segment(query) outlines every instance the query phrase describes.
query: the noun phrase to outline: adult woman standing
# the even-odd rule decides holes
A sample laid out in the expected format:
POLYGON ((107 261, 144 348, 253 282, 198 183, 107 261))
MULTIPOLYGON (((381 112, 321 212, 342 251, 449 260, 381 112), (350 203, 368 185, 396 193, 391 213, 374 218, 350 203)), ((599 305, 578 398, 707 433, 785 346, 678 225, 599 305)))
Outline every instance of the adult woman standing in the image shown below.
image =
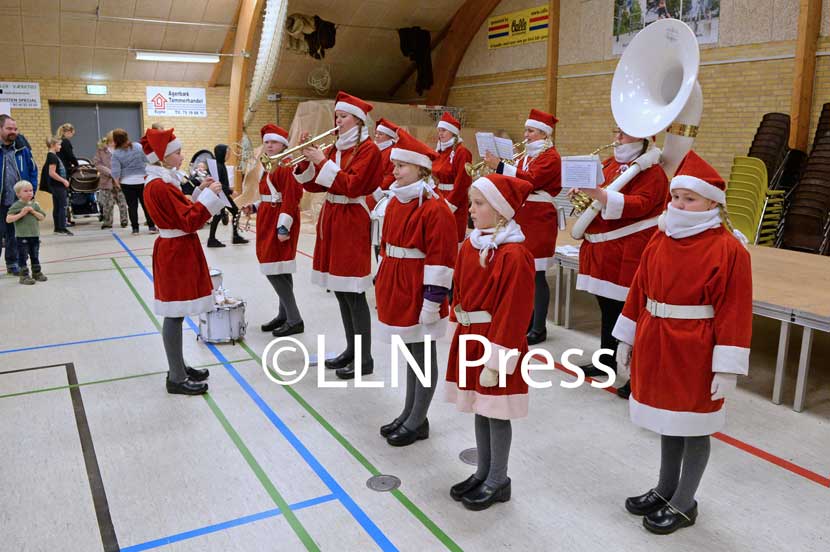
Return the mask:
POLYGON ((114 206, 117 202, 119 211, 121 228, 125 228, 128 224, 128 209, 124 195, 120 186, 116 186, 113 180, 111 169, 114 144, 111 132, 99 141, 98 146, 93 162, 99 174, 99 190, 98 195, 102 217, 102 229, 112 228, 114 206))
POLYGON ((139 235, 138 205, 140 202, 151 234, 159 233, 145 205, 143 195, 145 179, 145 170, 148 160, 140 144, 131 142, 126 131, 119 128, 112 131, 115 149, 112 155, 112 175, 114 184, 122 189, 128 206, 129 216, 133 235, 139 235))
MULTIPOLYGON (((57 153, 64 166, 67 178, 71 176, 74 169, 78 167, 79 163, 74 153, 74 149, 71 140, 75 134, 75 129, 73 125, 69 123, 64 123, 58 127, 55 138, 60 140, 61 146, 57 153)), ((67 226, 74 226, 74 222, 71 219, 71 213, 67 211, 66 222, 67 226)), ((67 188, 68 197, 67 202, 71 200, 71 189, 67 188)))
POLYGON ((461 123, 446 111, 437 125, 438 141, 436 149, 440 155, 433 165, 433 175, 438 183, 437 188, 447 202, 456 219, 457 240, 459 244, 464 241, 467 227, 469 199, 468 194, 472 181, 471 177, 466 173, 465 164, 472 160, 472 154, 464 145, 460 134, 461 128, 461 123))

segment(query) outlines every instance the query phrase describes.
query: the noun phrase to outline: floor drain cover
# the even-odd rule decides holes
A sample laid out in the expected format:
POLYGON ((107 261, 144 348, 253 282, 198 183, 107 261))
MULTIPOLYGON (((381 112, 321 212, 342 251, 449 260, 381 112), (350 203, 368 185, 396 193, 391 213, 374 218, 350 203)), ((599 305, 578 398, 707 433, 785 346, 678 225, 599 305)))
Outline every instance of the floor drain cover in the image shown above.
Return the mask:
POLYGON ((459 455, 460 460, 466 464, 476 466, 477 464, 477 448, 470 448, 462 451, 459 455))
POLYGON ((397 489, 401 483, 400 479, 392 475, 378 475, 370 478, 367 482, 367 486, 372 490, 379 492, 388 492, 397 489))

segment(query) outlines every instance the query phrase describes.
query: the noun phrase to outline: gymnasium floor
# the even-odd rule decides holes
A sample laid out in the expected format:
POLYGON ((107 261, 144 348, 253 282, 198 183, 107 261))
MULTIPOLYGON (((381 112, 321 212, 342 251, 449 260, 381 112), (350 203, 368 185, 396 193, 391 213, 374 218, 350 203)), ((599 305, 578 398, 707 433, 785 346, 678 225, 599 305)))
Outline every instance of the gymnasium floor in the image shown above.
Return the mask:
MULTIPOLYGON (((151 254, 154 235, 130 236, 128 230, 104 231, 91 219, 81 219, 74 238, 56 237, 44 222, 41 257, 49 282, 24 287, 8 275, 0 278, 0 439, 4 445, 0 467, 0 549, 7 551, 136 551, 451 550, 753 551, 774 550, 822 551, 830 549, 830 379, 830 338, 817 332, 806 412, 791 411, 800 332, 793 331, 783 405, 769 402, 778 325, 756 317, 750 376, 741 380, 737 397, 730 404, 726 432, 713 440, 711 461, 699 492, 700 515, 696 526, 666 537, 651 536, 623 507, 624 497, 645 491, 655 484, 660 450, 658 437, 629 423, 626 403, 608 392, 586 386, 571 391, 557 384, 572 377, 560 371, 548 375, 552 388, 532 391, 530 418, 515 422, 510 467, 514 499, 477 514, 449 499, 448 488, 472 473, 458 453, 474 445, 472 417, 443 402, 441 381, 430 414, 431 438, 406 448, 391 448, 378 434, 378 427, 399 414, 405 389, 390 389, 389 348, 375 344, 376 372, 366 379, 386 383, 384 389, 318 389, 313 369, 291 388, 267 380, 258 359, 271 337, 257 328, 276 313, 276 297, 255 263, 254 244, 206 250, 209 264, 224 271, 224 286, 247 302, 248 334, 244 343, 212 346, 196 340, 192 323, 185 323, 185 357, 192 365, 211 367, 210 394, 202 397, 169 396, 164 389, 166 365, 157 318, 152 313, 151 254), (366 482, 376 474, 395 475, 403 482, 396 492, 376 492, 366 482)), ((335 297, 309 284, 313 234, 302 235, 295 286, 307 332, 298 338, 314 349, 318 332, 326 335, 328 353, 339 353, 344 343, 335 297)), ((598 310, 590 297, 577 292, 572 330, 550 326, 547 346, 557 359, 566 348, 598 348, 598 310)), ((446 362, 447 340, 439 342, 439 362, 446 362)), ((229 230, 220 226, 220 238, 229 243, 229 230)))

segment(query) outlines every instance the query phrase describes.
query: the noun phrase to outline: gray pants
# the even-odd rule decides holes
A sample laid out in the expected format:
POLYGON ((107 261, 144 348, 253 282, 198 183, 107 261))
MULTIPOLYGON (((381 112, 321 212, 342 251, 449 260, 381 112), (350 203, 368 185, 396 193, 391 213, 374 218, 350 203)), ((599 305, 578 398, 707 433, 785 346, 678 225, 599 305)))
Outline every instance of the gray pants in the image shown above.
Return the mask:
MULTIPOLYGON (((427 417, 427 413, 437 386, 438 371, 437 362, 437 350, 436 341, 432 340, 430 349, 431 367, 430 371, 431 383, 430 387, 425 387, 416 375, 413 368, 407 364, 406 377, 406 395, 404 408, 402 412, 396 419, 409 429, 414 431, 423 424, 427 417)), ((423 341, 412 343, 407 343, 406 346, 421 369, 425 369, 425 349, 423 341)))
POLYGON ((338 301, 347 342, 346 356, 353 358, 355 353, 354 342, 356 334, 361 336, 362 360, 362 365, 367 366, 373 363, 371 352, 371 318, 365 293, 341 292, 336 291, 335 295, 338 301))

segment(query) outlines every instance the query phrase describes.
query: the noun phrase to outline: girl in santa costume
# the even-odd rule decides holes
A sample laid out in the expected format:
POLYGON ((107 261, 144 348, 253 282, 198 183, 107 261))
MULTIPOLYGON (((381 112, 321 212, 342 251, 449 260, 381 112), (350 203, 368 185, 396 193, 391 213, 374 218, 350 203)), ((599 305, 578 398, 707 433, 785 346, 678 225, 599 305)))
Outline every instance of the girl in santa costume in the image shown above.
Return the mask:
MULTIPOLYGON (((607 191, 606 187, 580 190, 592 198, 602 203, 603 209, 587 228, 580 249, 576 288, 595 295, 601 311, 601 348, 617 351, 617 341, 611 333, 621 312, 644 249, 656 230, 658 216, 664 210, 668 197, 668 179, 659 163, 650 164, 659 158, 646 155, 652 144, 647 138, 634 138, 617 129, 613 138, 618 144, 614 149, 614 155, 603 163, 604 186, 608 185, 635 163, 640 164, 643 170, 619 191, 607 191)), ((581 367, 589 378, 607 375, 592 364, 581 367)), ((631 387, 627 384, 618 388, 618 395, 627 399, 631 387)), ((616 363, 611 361, 610 366, 615 369, 616 363)), ((572 194, 581 191, 574 188, 572 194)))
POLYGON ((376 260, 379 256, 380 244, 380 238, 387 201, 380 201, 387 196, 386 192, 395 180, 393 172, 394 167, 390 158, 391 152, 398 138, 397 132, 399 127, 387 119, 381 118, 377 123, 374 136, 375 143, 381 152, 382 166, 382 178, 373 194, 366 197, 367 205, 371 211, 372 225, 372 243, 374 247, 376 260))
POLYGON ((437 149, 439 156, 433 165, 433 176, 438 183, 437 188, 447 202, 456 219, 457 242, 460 244, 465 238, 467 226, 469 199, 469 189, 472 181, 470 176, 466 173, 465 164, 471 162, 473 154, 463 145, 461 135, 461 123, 446 111, 437 125, 438 141, 437 149))
POLYGON ((724 398, 733 393, 738 375, 747 375, 752 327, 752 290, 750 256, 744 245, 746 239, 738 232, 732 232, 726 211, 725 183, 718 173, 693 151, 688 152, 671 182, 671 201, 654 236, 645 249, 622 312, 612 333, 620 341, 616 357, 620 370, 631 369, 630 417, 635 424, 661 434, 661 464, 657 486, 641 495, 626 499, 625 507, 630 513, 643 516, 644 527, 653 533, 667 534, 695 523, 699 509, 694 497, 710 455, 710 435, 721 430, 725 422, 724 398))
POLYGON ((206 177, 192 195, 193 202, 185 197, 181 189, 183 174, 178 170, 182 163, 181 142, 173 135, 173 129, 163 130, 149 129, 140 141, 149 163, 146 167, 144 198, 146 207, 159 230, 159 236, 154 245, 153 254, 153 267, 155 299, 153 312, 164 317, 162 336, 169 367, 166 385, 168 393, 193 395, 206 393, 208 386, 204 381, 209 377, 208 369, 195 369, 185 365, 182 350, 182 325, 184 317, 197 315, 213 310, 214 302, 209 271, 199 239, 196 233, 214 215, 221 211, 223 204, 218 194, 222 193, 222 184, 206 177))
MULTIPOLYGON (((366 122, 373 105, 339 91, 335 106, 335 124, 339 129, 336 144, 326 154, 315 147, 304 148, 303 153, 308 161, 298 165, 294 175, 307 191, 326 192, 326 201, 319 215, 313 262, 312 282, 326 289, 334 291, 338 301, 347 341, 346 350, 336 357, 325 362, 327 368, 337 370, 336 375, 342 379, 353 379, 357 361, 363 360, 358 368, 364 376, 373 372, 373 362, 371 354, 371 320, 365 290, 372 285, 371 270, 371 224, 365 196, 374 193, 382 173, 381 155, 377 146, 370 140, 366 122), (357 334, 361 336, 362 359, 355 359, 354 339, 357 334)), ((308 140, 308 134, 304 133, 300 141, 308 140)))
POLYGON ((547 339, 546 323, 550 294, 549 286, 545 274, 547 269, 553 266, 558 228, 558 218, 554 198, 561 190, 561 159, 551 140, 553 128, 558 121, 552 114, 532 109, 525 123, 524 137, 527 142, 525 153, 514 165, 503 163, 493 152, 486 152, 485 159, 487 166, 498 173, 517 177, 532 183, 533 190, 514 218, 526 237, 525 245, 534 256, 536 270, 534 292, 534 309, 527 335, 528 345, 541 343, 547 339))
MULTIPOLYGON (((535 268, 533 256, 524 246, 525 236, 513 217, 534 188, 527 181, 504 175, 492 174, 474 181, 470 193, 471 203, 470 212, 476 228, 460 249, 453 278, 455 287, 451 319, 459 323, 451 343, 447 373, 447 400, 455 403, 458 410, 475 413, 475 431, 478 459, 477 471, 467 479, 451 487, 450 495, 470 510, 484 510, 497 501, 504 502, 510 499, 511 482, 506 472, 512 435, 511 419, 526 417, 528 410, 528 386, 518 368, 528 350, 524 321, 529 320, 533 307, 533 298, 527 291, 533 287, 535 268), (484 365, 468 368, 460 372, 460 338, 472 333, 490 342, 491 355, 484 365), (514 350, 520 354, 507 358, 505 386, 499 382, 499 351, 514 350)), ((484 344, 472 340, 466 343, 466 358, 472 362, 484 356, 484 344)))
MULTIPOLYGON (((261 327, 262 331, 269 332, 278 337, 304 333, 304 326, 293 291, 293 274, 296 270, 296 257, 300 226, 299 205, 303 191, 292 175, 292 168, 279 165, 271 173, 263 173, 259 183, 260 202, 257 207, 256 250, 261 272, 265 275, 279 297, 279 311, 276 317, 261 327)), ((261 132, 264 153, 270 156, 280 153, 288 146, 288 133, 280 127, 269 123, 262 127, 261 132)))
POLYGON ((406 398, 403 412, 391 422, 381 427, 380 432, 391 446, 406 446, 429 436, 427 414, 437 383, 438 375, 436 341, 446 333, 448 310, 447 297, 451 283, 457 248, 455 237, 455 220, 447 205, 434 190, 435 185, 431 177, 431 167, 438 154, 404 131, 399 129, 399 139, 391 154, 396 180, 389 188, 390 199, 386 211, 381 246, 381 259, 375 286, 380 333, 391 342, 392 335, 399 335, 419 367, 424 371, 428 354, 430 370, 430 385, 425 387, 416 376, 413 368, 408 365, 406 381, 406 398), (429 335, 431 340, 429 352, 425 350, 424 335, 429 335))

